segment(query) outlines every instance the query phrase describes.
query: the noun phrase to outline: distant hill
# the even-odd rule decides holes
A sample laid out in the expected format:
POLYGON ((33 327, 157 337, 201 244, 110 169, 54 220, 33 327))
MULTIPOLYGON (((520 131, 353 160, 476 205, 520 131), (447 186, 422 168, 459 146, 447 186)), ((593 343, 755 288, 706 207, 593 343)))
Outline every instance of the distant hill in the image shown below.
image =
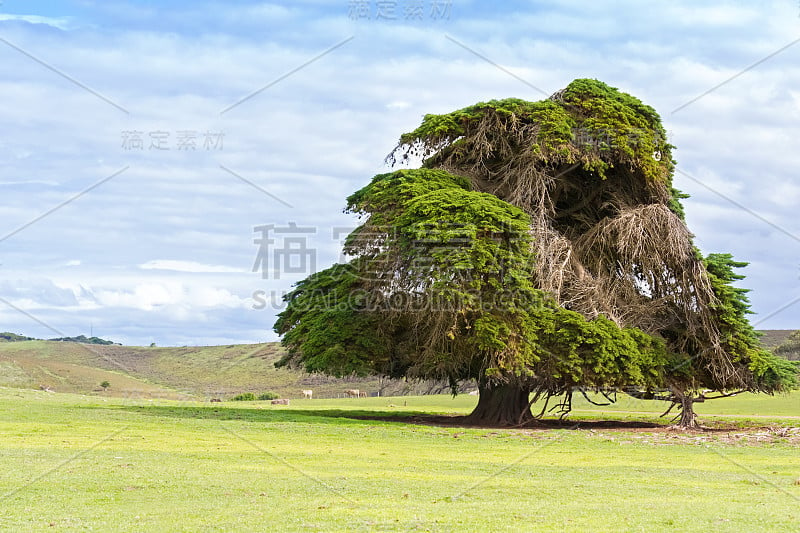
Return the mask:
MULTIPOLYGON (((244 392, 274 392, 285 398, 300 398, 302 389, 313 389, 315 397, 339 397, 348 389, 362 389, 371 394, 394 395, 413 393, 445 392, 447 388, 441 383, 419 383, 371 378, 340 379, 283 368, 275 369, 274 364, 284 352, 278 343, 240 345, 188 347, 139 347, 123 346, 98 338, 81 336, 48 341, 31 339, 22 335, 6 332, 0 334, 0 386, 42 389, 83 394, 111 395, 139 398, 202 399, 216 398, 227 399, 244 392), (111 384, 105 392, 100 385, 105 380, 111 384)), ((766 348, 773 348, 785 342, 794 330, 764 330, 760 341, 766 348)))
POLYGON ((761 330, 757 332, 763 335, 759 339, 764 348, 774 348, 784 343, 795 330, 761 330))
MULTIPOLYGON (((103 345, 122 345, 119 343, 115 343, 112 341, 106 340, 93 336, 88 338, 83 335, 80 335, 76 337, 67 337, 48 339, 52 341, 63 342, 73 342, 86 344, 103 345)), ((27 339, 30 340, 35 340, 33 339, 27 339)))
POLYGON ((800 331, 790 331, 788 335, 781 339, 779 344, 770 348, 774 354, 790 360, 800 361, 800 331))
POLYGON ((302 389, 312 389, 315 397, 338 397, 348 389, 362 389, 373 395, 381 390, 383 395, 442 392, 447 388, 437 383, 417 383, 369 378, 340 379, 288 369, 275 369, 274 364, 283 353, 279 343, 194 347, 134 347, 111 344, 84 344, 77 342, 47 341, 38 340, 0 343, 0 386, 27 388, 42 388, 61 392, 151 398, 191 399, 228 398, 243 392, 274 392, 285 398, 300 398, 302 389), (104 380, 111 384, 106 392, 99 387, 104 380))
MULTIPOLYGON (((84 335, 80 335, 76 337, 65 337, 50 339, 51 341, 68 342, 74 342, 86 344, 107 345, 120 344, 93 336, 88 338, 84 335)), ((21 335, 9 332, 0 333, 0 342, 19 342, 37 340, 42 340, 35 338, 21 335)))
POLYGON ((32 340, 37 340, 36 338, 28 337, 13 333, 9 332, 2 332, 0 335, 0 342, 18 342, 32 340))

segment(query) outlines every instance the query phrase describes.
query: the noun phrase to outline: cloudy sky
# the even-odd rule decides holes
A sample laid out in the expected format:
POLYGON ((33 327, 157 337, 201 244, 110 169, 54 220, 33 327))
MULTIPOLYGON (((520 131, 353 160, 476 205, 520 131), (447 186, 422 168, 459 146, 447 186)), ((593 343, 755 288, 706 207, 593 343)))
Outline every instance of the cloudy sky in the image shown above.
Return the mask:
POLYGON ((796 0, 765 2, 682 1, 548 2, 415 1, 118 1, 2 0, 0 16, 0 329, 46 338, 90 333, 127 344, 194 345, 276 340, 271 330, 283 293, 313 269, 325 268, 338 259, 341 239, 355 220, 342 212, 345 197, 385 168, 383 160, 401 134, 416 127, 425 113, 443 113, 487 99, 513 97, 538 101, 580 77, 596 78, 637 96, 660 111, 679 163, 675 186, 693 196, 685 202, 688 222, 703 252, 726 251, 749 263, 743 285, 752 289, 753 321, 759 329, 800 329, 800 148, 800 6, 796 0))

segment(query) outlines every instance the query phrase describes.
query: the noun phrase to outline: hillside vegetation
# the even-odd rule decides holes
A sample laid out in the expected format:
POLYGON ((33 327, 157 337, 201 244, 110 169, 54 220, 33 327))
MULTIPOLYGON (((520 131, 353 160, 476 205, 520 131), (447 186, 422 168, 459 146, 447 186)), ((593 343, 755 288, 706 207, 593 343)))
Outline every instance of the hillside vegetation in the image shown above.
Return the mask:
POLYGON ((32 340, 37 340, 37 339, 9 332, 2 332, 0 335, 0 342, 18 342, 32 340))
MULTIPOLYGON (((185 347, 138 347, 77 342, 73 340, 87 337, 73 337, 70 341, 36 340, 16 333, 0 332, 0 386, 39 389, 82 394, 171 399, 227 399, 244 392, 262 393, 269 391, 286 398, 300 398, 302 389, 312 389, 316 398, 333 398, 342 396, 346 389, 357 388, 373 395, 379 392, 383 395, 421 394, 444 391, 444 385, 429 382, 423 383, 373 379, 340 379, 283 368, 275 369, 274 364, 285 352, 279 343, 240 345, 185 347), (105 380, 111 384, 104 392, 100 385, 105 380)), ((787 342, 793 330, 766 330, 761 340, 765 347, 774 348, 787 342)))
POLYGON ((150 398, 187 399, 228 398, 243 392, 274 392, 285 398, 300 398, 302 389, 313 389, 315 397, 338 397, 347 389, 356 388, 375 394, 380 390, 385 394, 396 394, 431 391, 431 385, 422 386, 412 383, 380 381, 376 379, 338 379, 286 369, 276 369, 273 364, 283 354, 279 343, 196 347, 136 347, 113 345, 88 345, 77 342, 37 341, 6 342, 0 344, 0 386, 41 389, 64 392, 150 398), (106 380, 111 384, 106 392, 101 389, 100 384, 106 380))
POLYGON ((758 332, 760 336, 759 340, 764 348, 773 349, 786 342, 794 332, 796 330, 762 330, 758 332))

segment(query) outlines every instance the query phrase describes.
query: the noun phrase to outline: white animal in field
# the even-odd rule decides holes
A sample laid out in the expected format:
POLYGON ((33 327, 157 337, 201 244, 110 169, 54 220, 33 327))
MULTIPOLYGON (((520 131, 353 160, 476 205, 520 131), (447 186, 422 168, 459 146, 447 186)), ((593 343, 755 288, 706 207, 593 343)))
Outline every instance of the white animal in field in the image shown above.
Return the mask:
POLYGON ((313 390, 302 390, 303 398, 306 399, 312 399, 313 394, 313 390))
POLYGON ((357 398, 360 397, 360 393, 359 389, 349 389, 351 390, 346 390, 345 393, 348 397, 353 397, 357 398))
POLYGON ((359 393, 359 397, 367 397, 368 395, 367 391, 360 391, 359 393))
POLYGON ((474 396, 476 396, 480 393, 476 390, 474 390, 469 392, 469 395, 474 396))

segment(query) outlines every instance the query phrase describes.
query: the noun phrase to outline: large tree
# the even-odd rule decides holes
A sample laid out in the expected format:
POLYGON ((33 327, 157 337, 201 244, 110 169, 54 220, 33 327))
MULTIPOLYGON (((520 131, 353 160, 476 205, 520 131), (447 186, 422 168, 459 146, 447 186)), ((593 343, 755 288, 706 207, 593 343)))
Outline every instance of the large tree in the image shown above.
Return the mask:
POLYGON ((302 364, 306 369, 342 375, 376 373, 389 376, 446 379, 455 387, 460 380, 477 379, 481 398, 471 418, 480 423, 516 424, 529 420, 532 400, 560 396, 566 410, 575 391, 625 392, 641 398, 669 399, 681 406, 681 424, 694 425, 693 402, 706 397, 700 391, 711 388, 719 397, 739 391, 777 392, 797 385, 797 367, 760 349, 749 321, 746 291, 731 284, 742 277, 732 270, 744 266, 725 253, 701 256, 683 219, 682 195, 671 186, 674 162, 657 113, 635 98, 593 80, 577 80, 546 101, 534 102, 512 99, 482 103, 444 115, 427 115, 418 129, 403 135, 389 162, 423 157, 423 168, 379 175, 348 199, 348 210, 362 215, 364 223, 347 238, 346 251, 354 260, 308 277, 292 291, 275 327, 289 351, 280 364, 302 364))

